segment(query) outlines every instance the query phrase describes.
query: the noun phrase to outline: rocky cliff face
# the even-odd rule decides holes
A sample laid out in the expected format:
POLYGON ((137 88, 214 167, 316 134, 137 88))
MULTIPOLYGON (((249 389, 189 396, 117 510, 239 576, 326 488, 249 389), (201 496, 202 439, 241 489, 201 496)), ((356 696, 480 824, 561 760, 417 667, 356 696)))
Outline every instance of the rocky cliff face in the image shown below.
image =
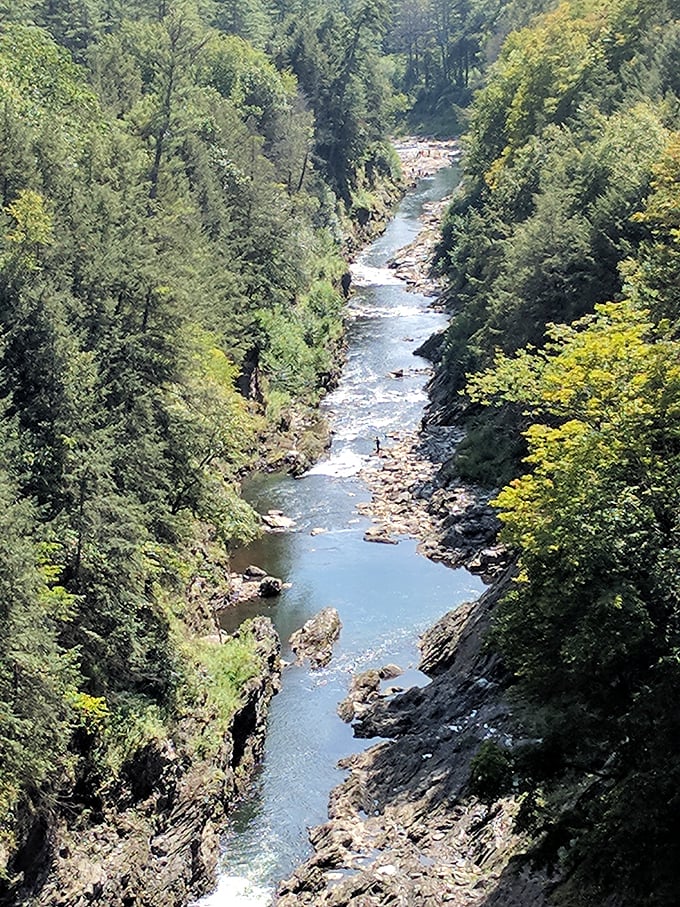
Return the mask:
POLYGON ((23 871, 23 884, 4 904, 38 907, 82 907, 94 903, 107 907, 182 907, 194 896, 209 888, 214 877, 219 847, 219 832, 227 807, 243 790, 262 751, 268 705, 277 688, 280 672, 278 639, 269 620, 258 618, 253 625, 264 670, 247 684, 218 757, 209 763, 183 751, 181 739, 195 729, 179 727, 173 739, 155 743, 140 752, 115 803, 107 804, 99 814, 85 812, 75 825, 66 812, 37 820, 34 834, 29 836, 17 867, 23 871), (35 867, 43 867, 44 876, 37 877, 35 867))
POLYGON ((519 804, 510 796, 488 804, 469 794, 471 763, 484 740, 511 746, 519 728, 504 694, 504 672, 497 658, 486 651, 483 641, 493 607, 509 582, 508 573, 478 601, 448 614, 422 638, 422 667, 434 678, 428 687, 412 689, 386 702, 378 700, 355 725, 357 735, 390 739, 346 761, 350 777, 332 793, 328 822, 310 832, 315 854, 281 885, 277 907, 439 907, 447 903, 459 907, 547 907, 551 881, 512 862, 525 844, 512 825, 519 804))

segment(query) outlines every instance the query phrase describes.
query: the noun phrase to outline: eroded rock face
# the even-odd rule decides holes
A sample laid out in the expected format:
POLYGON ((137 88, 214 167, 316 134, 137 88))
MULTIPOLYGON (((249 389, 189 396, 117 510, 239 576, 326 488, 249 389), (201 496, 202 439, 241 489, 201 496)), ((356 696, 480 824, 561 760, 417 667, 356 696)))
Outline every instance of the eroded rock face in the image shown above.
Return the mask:
POLYGON ((361 474, 372 492, 372 501, 361 503, 357 508, 359 512, 372 518, 373 524, 364 535, 366 541, 397 544, 400 536, 411 536, 420 540, 419 550, 426 556, 455 567, 464 565, 489 581, 503 573, 510 561, 510 554, 503 546, 496 544, 500 523, 489 502, 496 492, 462 484, 449 474, 449 464, 462 435, 461 428, 449 426, 430 426, 418 433, 395 434, 390 437, 394 443, 382 450, 379 469, 366 470, 361 474))
POLYGON ((486 805, 468 794, 471 761, 483 740, 494 740, 501 746, 512 746, 517 727, 510 704, 503 697, 504 672, 498 660, 487 653, 483 643, 490 615, 509 577, 496 590, 446 616, 422 638, 423 664, 435 676, 429 687, 412 689, 390 701, 374 699, 360 723, 362 735, 391 738, 343 762, 350 773, 346 781, 331 793, 329 821, 309 833, 316 853, 280 886, 277 907, 541 907, 548 907, 553 881, 529 870, 513 870, 511 861, 525 843, 512 827, 519 804, 510 797, 486 805))
POLYGON ((333 646, 339 636, 342 625, 337 610, 331 607, 327 607, 305 623, 302 627, 291 635, 289 642, 297 658, 297 663, 301 663, 308 658, 313 669, 326 666, 332 658, 333 646))
POLYGON ((381 691, 381 682, 395 678, 402 674, 402 669, 394 664, 388 664, 378 669, 370 669, 353 676, 347 696, 337 707, 338 714, 342 720, 348 723, 365 714, 368 709, 369 704, 380 698, 386 698, 398 692, 402 692, 402 688, 391 686, 381 691))
MULTIPOLYGON (((26 871, 23 882, 17 878, 13 898, 2 903, 40 907, 87 907, 95 902, 102 907, 184 907, 195 896, 212 887, 219 850, 219 834, 227 807, 244 789, 263 748, 266 712, 279 681, 279 643, 271 622, 261 617, 251 623, 264 670, 247 684, 219 753, 209 761, 202 760, 182 747, 182 737, 196 735, 195 717, 191 716, 178 728, 174 739, 149 744, 129 767, 127 784, 110 803, 104 803, 96 820, 71 826, 68 814, 58 819, 49 830, 49 849, 42 857, 49 875, 40 879, 26 871)), ((25 854, 26 863, 30 867, 30 854, 25 854)))
POLYGON ((379 671, 372 669, 356 674, 352 679, 348 695, 338 706, 337 712, 344 722, 351 722, 365 704, 378 697, 379 693, 381 678, 379 671))

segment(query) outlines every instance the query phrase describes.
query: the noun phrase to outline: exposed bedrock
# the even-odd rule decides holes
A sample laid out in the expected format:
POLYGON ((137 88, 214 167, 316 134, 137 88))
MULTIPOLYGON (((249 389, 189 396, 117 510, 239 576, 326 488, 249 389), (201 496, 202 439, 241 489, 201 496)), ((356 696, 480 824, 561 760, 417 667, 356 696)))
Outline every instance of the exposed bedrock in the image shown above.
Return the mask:
POLYGON ((278 639, 269 620, 259 617, 251 623, 264 669, 247 683, 216 758, 208 760, 183 746, 185 739, 197 737, 191 718, 170 739, 153 742, 137 753, 134 763, 128 767, 126 785, 109 802, 87 811, 73 823, 68 816, 36 818, 36 828, 19 857, 24 879, 2 903, 38 907, 85 907, 95 902, 102 907, 182 907, 195 895, 208 889, 214 880, 219 847, 219 831, 227 808, 245 788, 263 748, 266 715, 270 700, 277 689, 280 675, 278 639), (47 881, 32 874, 42 864, 47 881))

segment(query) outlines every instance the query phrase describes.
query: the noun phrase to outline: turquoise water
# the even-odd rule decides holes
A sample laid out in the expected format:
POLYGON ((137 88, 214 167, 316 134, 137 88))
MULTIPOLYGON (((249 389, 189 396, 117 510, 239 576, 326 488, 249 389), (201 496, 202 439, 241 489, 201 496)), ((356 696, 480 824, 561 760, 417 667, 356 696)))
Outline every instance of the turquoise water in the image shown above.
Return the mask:
POLYGON ((354 739, 350 728, 336 716, 337 703, 345 697, 352 672, 395 662, 407 671, 396 683, 404 687, 428 682, 417 670, 417 636, 447 610, 480 594, 484 584, 465 570, 452 570, 418 556, 413 539, 393 546, 363 542, 363 534, 370 522, 356 513, 357 504, 371 498, 357 471, 378 465, 372 454, 376 433, 385 447, 390 445, 389 433, 417 428, 426 400, 423 374, 394 380, 389 371, 425 366, 411 351, 445 323, 445 316, 431 309, 426 298, 406 291, 385 268, 388 259, 416 236, 423 204, 446 196, 459 177, 454 167, 420 183, 404 200, 386 233, 362 254, 355 268, 357 284, 351 303, 348 330, 348 355, 341 382, 323 405, 334 432, 330 455, 299 480, 282 475, 256 476, 245 491, 258 510, 279 509, 296 521, 295 532, 268 535, 237 556, 236 570, 252 562, 292 584, 275 603, 234 609, 224 616, 225 629, 231 629, 247 616, 264 613, 272 618, 283 643, 283 658, 292 657, 286 642, 291 633, 322 608, 331 605, 339 611, 343 626, 331 665, 319 671, 293 665, 285 669, 282 690, 272 703, 264 760, 247 801, 236 810, 224 835, 219 884, 216 892, 200 902, 201 907, 239 907, 270 904, 277 883, 311 852, 306 829, 326 820, 329 791, 344 779, 337 760, 372 743, 354 739), (315 528, 327 530, 322 534, 310 535, 315 528))

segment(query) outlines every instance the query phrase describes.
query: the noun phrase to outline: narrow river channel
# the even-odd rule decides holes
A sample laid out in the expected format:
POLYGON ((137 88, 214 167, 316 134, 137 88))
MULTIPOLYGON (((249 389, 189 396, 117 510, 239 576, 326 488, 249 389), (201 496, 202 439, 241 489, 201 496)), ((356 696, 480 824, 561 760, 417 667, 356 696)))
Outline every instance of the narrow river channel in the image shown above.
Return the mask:
POLYGON ((254 562, 292 585, 274 604, 230 609, 223 622, 228 631, 253 613, 270 615, 282 640, 284 659, 291 658, 287 643, 290 634, 323 607, 335 606, 344 626, 329 667, 318 672, 292 665, 284 671, 282 692, 273 700, 264 759, 249 800, 236 810, 225 833, 217 892, 199 901, 201 907, 237 907, 270 904, 277 884, 310 852, 306 829, 326 820, 329 791, 344 779, 337 760, 376 741, 358 741, 336 714, 336 705, 346 694, 352 672, 395 662, 407 670, 395 683, 406 686, 428 682, 417 670, 417 636, 447 610, 480 594, 484 584, 465 570, 452 570, 417 555, 415 540, 404 540, 397 546, 366 543, 362 537, 370 521, 356 514, 357 504, 370 498, 358 470, 380 466, 373 454, 376 435, 388 447, 391 433, 413 430, 418 425, 426 399, 423 373, 394 379, 389 372, 426 366, 412 351, 445 322, 445 316, 431 309, 425 296, 409 293, 385 266, 390 257, 417 236, 423 205, 446 196, 459 178, 455 166, 424 180, 405 197, 387 231, 361 255, 355 267, 355 290, 349 311, 347 360, 339 386, 323 403, 334 433, 330 455, 299 480, 280 475, 259 476, 250 482, 246 495, 258 510, 279 509, 296 521, 295 532, 268 535, 241 554, 235 569, 254 562))

